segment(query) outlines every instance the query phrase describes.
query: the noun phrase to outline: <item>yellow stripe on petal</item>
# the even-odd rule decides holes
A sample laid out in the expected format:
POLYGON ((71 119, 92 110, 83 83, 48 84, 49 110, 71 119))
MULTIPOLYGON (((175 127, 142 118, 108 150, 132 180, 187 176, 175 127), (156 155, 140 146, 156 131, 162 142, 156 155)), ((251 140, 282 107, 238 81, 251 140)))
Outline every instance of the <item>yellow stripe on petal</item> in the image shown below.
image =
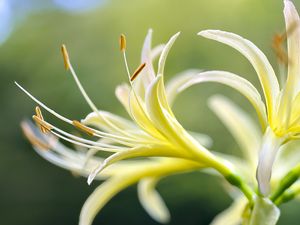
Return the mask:
POLYGON ((238 51, 246 57, 250 62, 253 66, 257 73, 263 89, 266 100, 268 112, 268 119, 271 120, 273 111, 276 103, 276 99, 278 95, 280 90, 277 78, 272 67, 267 58, 259 48, 255 46, 252 42, 238 35, 232 33, 216 30, 205 30, 198 33, 198 35, 223 43, 232 47, 238 51))
POLYGON ((179 91, 182 91, 191 86, 199 83, 210 82, 214 82, 221 83, 225 85, 229 86, 235 89, 245 96, 248 99, 255 109, 258 115, 259 120, 262 126, 263 130, 266 128, 267 120, 266 111, 265 106, 258 91, 250 82, 243 78, 235 74, 229 72, 221 71, 206 71, 208 72, 203 72, 196 75, 179 88, 179 91))

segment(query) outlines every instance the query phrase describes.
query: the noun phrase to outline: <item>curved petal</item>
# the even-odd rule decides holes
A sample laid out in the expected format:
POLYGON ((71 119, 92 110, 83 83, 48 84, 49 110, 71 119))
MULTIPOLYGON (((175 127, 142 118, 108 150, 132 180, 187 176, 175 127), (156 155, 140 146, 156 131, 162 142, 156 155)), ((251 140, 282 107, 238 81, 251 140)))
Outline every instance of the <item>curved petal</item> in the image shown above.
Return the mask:
POLYGON ((79 221, 79 225, 91 225, 94 219, 97 214, 104 206, 109 200, 122 190, 129 186, 136 181, 135 180, 135 179, 129 177, 125 177, 117 176, 106 181, 97 188, 94 191, 88 198, 84 204, 81 211, 79 221))
POLYGON ((127 159, 139 157, 169 157, 178 157, 178 153, 173 149, 169 148, 166 146, 140 146, 142 147, 138 147, 131 149, 121 151, 112 155, 104 160, 101 164, 97 166, 89 176, 88 179, 88 184, 92 184, 91 183, 98 174, 107 167, 112 164, 122 160, 127 159))
POLYGON ((293 96, 299 92, 300 88, 300 76, 299 78, 300 70, 300 21, 299 16, 291 0, 285 0, 284 3, 285 7, 284 8, 284 13, 286 26, 287 36, 288 58, 288 74, 286 86, 286 89, 290 91, 291 92, 291 96, 293 96))
POLYGON ((198 33, 198 35, 226 44, 236 49, 242 54, 250 61, 257 73, 263 89, 266 100, 269 120, 271 119, 274 107, 275 107, 277 97, 280 91, 279 84, 273 69, 271 65, 266 57, 260 49, 256 47, 253 43, 246 39, 242 38, 242 37, 232 33, 216 30, 205 30, 198 33))
POLYGON ((150 177, 152 178, 145 178, 140 181, 138 185, 138 193, 139 199, 142 205, 149 215, 158 222, 163 223, 168 223, 170 220, 170 215, 169 211, 160 195, 159 194, 155 189, 155 187, 159 179, 160 178, 154 177, 150 177))
POLYGON ((110 122, 118 127, 123 130, 129 130, 136 129, 136 128, 135 124, 128 120, 116 115, 109 112, 103 111, 98 111, 98 113, 93 112, 87 115, 81 122, 86 125, 91 125, 96 127, 102 130, 111 132, 115 131, 110 129, 102 118, 106 118, 105 119, 110 121, 110 122), (103 116, 99 117, 99 115, 100 114, 103 116))
POLYGON ((177 33, 171 37, 167 44, 165 46, 160 56, 158 64, 158 70, 157 74, 160 75, 164 74, 164 70, 166 59, 170 50, 180 33, 179 31, 178 33, 177 33))
POLYGON ((232 205, 228 208, 216 216, 213 220, 210 225, 222 225, 226 224, 227 225, 240 225, 242 221, 242 215, 247 203, 247 201, 244 197, 240 197, 236 199, 235 199, 232 205))
POLYGON ((209 105, 212 111, 215 113, 228 129, 235 139, 243 152, 245 160, 250 164, 253 173, 253 177, 255 177, 255 170, 257 165, 258 157, 258 151, 260 146, 262 133, 260 131, 253 120, 250 116, 230 100, 228 98, 221 96, 217 95, 209 98, 209 105))
POLYGON ((179 91, 182 91, 191 86, 199 83, 210 82, 214 82, 221 83, 225 85, 229 86, 235 89, 245 96, 248 99, 255 109, 257 113, 263 129, 265 129, 267 123, 265 106, 258 91, 250 82, 243 78, 235 74, 229 72, 223 71, 207 71, 198 74, 192 77, 189 81, 179 88, 179 91))
POLYGON ((79 225, 91 225, 96 215, 103 207, 107 202, 119 192, 129 186, 135 183, 139 180, 144 177, 160 176, 164 176, 180 172, 187 172, 193 169, 199 168, 203 168, 204 166, 198 163, 186 160, 178 159, 167 159, 159 162, 154 162, 150 164, 149 163, 144 166, 136 167, 131 170, 124 171, 120 171, 118 176, 115 176, 106 181, 97 188, 95 190, 86 201, 81 211, 79 225))
POLYGON ((176 76, 169 81, 168 82, 166 86, 166 96, 169 104, 171 107, 179 93, 178 89, 192 78, 197 74, 201 72, 200 70, 194 69, 190 69, 192 70, 188 70, 176 75, 176 76))

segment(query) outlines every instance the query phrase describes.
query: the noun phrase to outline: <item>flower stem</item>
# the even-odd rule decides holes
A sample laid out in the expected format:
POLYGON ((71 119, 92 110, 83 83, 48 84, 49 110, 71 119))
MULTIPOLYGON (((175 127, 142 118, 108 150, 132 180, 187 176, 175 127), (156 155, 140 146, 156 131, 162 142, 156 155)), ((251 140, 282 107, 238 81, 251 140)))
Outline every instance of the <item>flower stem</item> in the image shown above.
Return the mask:
MULTIPOLYGON (((270 198, 273 202, 277 202, 277 200, 282 194, 284 194, 287 189, 293 184, 297 181, 300 175, 300 164, 299 164, 296 166, 290 171, 287 174, 281 181, 278 188, 274 191, 270 198)), ((282 201, 280 200, 278 200, 278 201, 282 201)))

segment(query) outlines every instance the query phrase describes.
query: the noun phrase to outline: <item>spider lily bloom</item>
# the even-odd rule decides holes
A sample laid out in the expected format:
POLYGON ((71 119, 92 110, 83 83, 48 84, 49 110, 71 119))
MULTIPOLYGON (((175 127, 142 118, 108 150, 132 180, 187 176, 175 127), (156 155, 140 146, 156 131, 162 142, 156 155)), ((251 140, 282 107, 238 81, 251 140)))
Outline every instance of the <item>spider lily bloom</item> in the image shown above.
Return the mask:
POLYGON ((277 153, 282 145, 288 141, 300 138, 300 115, 299 111, 300 100, 300 96, 299 92, 300 88, 300 46, 299 42, 300 38, 299 17, 293 4, 290 0, 285 0, 284 14, 287 31, 291 27, 295 27, 293 32, 287 33, 288 51, 288 74, 287 79, 284 85, 280 87, 274 71, 266 56, 251 42, 235 34, 218 30, 206 30, 199 32, 199 35, 229 45, 244 55, 250 62, 256 71, 263 90, 265 102, 262 101, 262 97, 254 86, 250 82, 235 74, 222 71, 211 71, 198 74, 187 83, 180 88, 182 90, 194 84, 205 82, 219 82, 234 88, 243 94, 255 108, 264 133, 264 137, 260 147, 257 171, 257 179, 260 192, 264 195, 268 195, 270 191, 270 182, 272 170, 272 166, 277 153))
POLYGON ((33 118, 40 128, 45 132, 44 139, 38 137, 31 129, 25 128, 25 133, 42 156, 58 165, 84 175, 88 175, 89 184, 96 178, 101 178, 101 174, 107 172, 110 178, 96 189, 83 206, 80 218, 80 225, 89 225, 97 213, 111 197, 126 187, 141 180, 139 194, 143 205, 152 216, 162 222, 167 221, 168 215, 157 193, 153 190, 157 181, 162 177, 170 174, 209 167, 216 170, 225 177, 228 181, 242 190, 248 199, 252 200, 254 194, 239 177, 233 167, 228 162, 213 154, 197 141, 197 139, 184 129, 176 119, 171 109, 168 98, 172 102, 176 96, 176 89, 187 79, 193 76, 194 71, 187 72, 175 79, 165 88, 163 78, 165 63, 169 51, 179 34, 175 34, 166 45, 151 49, 151 43, 152 31, 150 30, 145 40, 142 53, 141 66, 131 75, 127 64, 126 53, 126 40, 122 34, 120 42, 130 85, 124 84, 117 87, 116 95, 127 111, 132 121, 126 119, 104 111, 99 111, 84 90, 70 62, 65 45, 62 49, 66 69, 70 71, 83 96, 93 111, 82 121, 71 120, 57 113, 38 100, 18 84, 20 88, 44 109, 63 121, 100 140, 94 141, 79 137, 64 131, 44 120, 39 109, 33 118), (52 142, 52 135, 77 145, 89 149, 85 152, 77 153, 70 153, 70 150, 58 142, 52 142), (107 159, 101 159, 95 155, 99 151, 112 153, 107 159), (158 69, 155 74, 152 64, 153 59, 160 54, 158 62, 158 69), (130 159, 143 156, 143 161, 130 159), (124 158, 134 160, 129 162, 123 162, 124 158), (40 151, 46 148, 54 151, 40 151))

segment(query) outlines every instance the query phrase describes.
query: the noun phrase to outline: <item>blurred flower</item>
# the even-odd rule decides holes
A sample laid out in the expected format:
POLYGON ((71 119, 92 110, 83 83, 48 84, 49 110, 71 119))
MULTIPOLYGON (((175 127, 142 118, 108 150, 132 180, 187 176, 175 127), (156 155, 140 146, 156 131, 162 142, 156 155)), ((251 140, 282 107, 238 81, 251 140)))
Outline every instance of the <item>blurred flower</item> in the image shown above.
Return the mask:
POLYGON ((70 12, 85 12, 89 10, 93 9, 99 6, 104 3, 104 0, 49 0, 45 1, 33 0, 21 0, 23 1, 15 0, 0 0, 0 44, 4 43, 10 35, 14 28, 17 23, 23 22, 28 15, 35 12, 45 10, 51 9, 55 10, 60 9, 70 12))
POLYGON ((152 49, 151 47, 152 31, 150 30, 145 40, 142 52, 141 65, 131 74, 127 63, 126 52, 126 41, 125 36, 121 34, 120 43, 130 85, 124 84, 117 87, 116 92, 117 97, 127 111, 132 120, 128 120, 110 113, 98 110, 85 91, 80 82, 70 62, 68 52, 63 44, 62 49, 66 69, 70 71, 80 91, 93 112, 80 122, 75 120, 70 120, 54 111, 39 101, 18 84, 20 88, 43 108, 58 118, 91 136, 96 137, 97 141, 82 138, 66 132, 45 121, 39 108, 36 108, 36 115, 32 117, 41 129, 41 133, 27 122, 22 122, 22 127, 26 136, 32 143, 38 153, 53 163, 85 176, 87 175, 89 184, 96 178, 110 178, 97 188, 84 204, 80 218, 80 225, 90 225, 98 211, 117 193, 128 186, 139 181, 139 196, 142 204, 152 217, 161 222, 168 222, 169 214, 160 197, 154 190, 155 185, 161 178, 170 174, 205 168, 214 168, 231 183, 241 189, 251 202, 253 193, 241 179, 230 163, 206 149, 202 144, 203 136, 193 133, 187 132, 176 119, 170 106, 176 97, 178 87, 195 75, 198 71, 190 70, 177 76, 165 87, 163 79, 166 58, 179 33, 175 34, 166 45, 160 45, 152 49), (54 136, 79 146, 88 148, 84 151, 74 152, 60 143, 54 136), (99 152, 110 152, 110 156, 105 159, 95 155, 99 152), (159 56, 157 73, 153 67, 153 60, 159 56), (139 160, 123 161, 130 158, 143 158, 139 160))
POLYGON ((214 71, 204 72, 196 76, 180 88, 182 90, 194 84, 205 82, 219 82, 234 88, 244 95, 251 103, 254 107, 258 115, 264 135, 259 152, 259 159, 257 171, 257 178, 260 192, 264 195, 268 195, 270 190, 269 186, 272 167, 277 153, 281 146, 287 142, 294 139, 299 139, 300 135, 300 115, 299 111, 300 99, 300 81, 300 46, 299 42, 300 38, 299 17, 293 3, 289 0, 284 0, 285 5, 284 12, 287 32, 293 27, 293 31, 286 33, 288 44, 288 74, 286 82, 281 89, 278 83, 277 78, 271 65, 265 55, 251 42, 235 34, 217 30, 206 30, 199 33, 201 36, 221 42, 234 48, 244 55, 251 63, 256 71, 263 89, 265 100, 265 104, 262 100, 261 96, 257 90, 250 82, 239 76, 232 73, 221 71, 214 71))

